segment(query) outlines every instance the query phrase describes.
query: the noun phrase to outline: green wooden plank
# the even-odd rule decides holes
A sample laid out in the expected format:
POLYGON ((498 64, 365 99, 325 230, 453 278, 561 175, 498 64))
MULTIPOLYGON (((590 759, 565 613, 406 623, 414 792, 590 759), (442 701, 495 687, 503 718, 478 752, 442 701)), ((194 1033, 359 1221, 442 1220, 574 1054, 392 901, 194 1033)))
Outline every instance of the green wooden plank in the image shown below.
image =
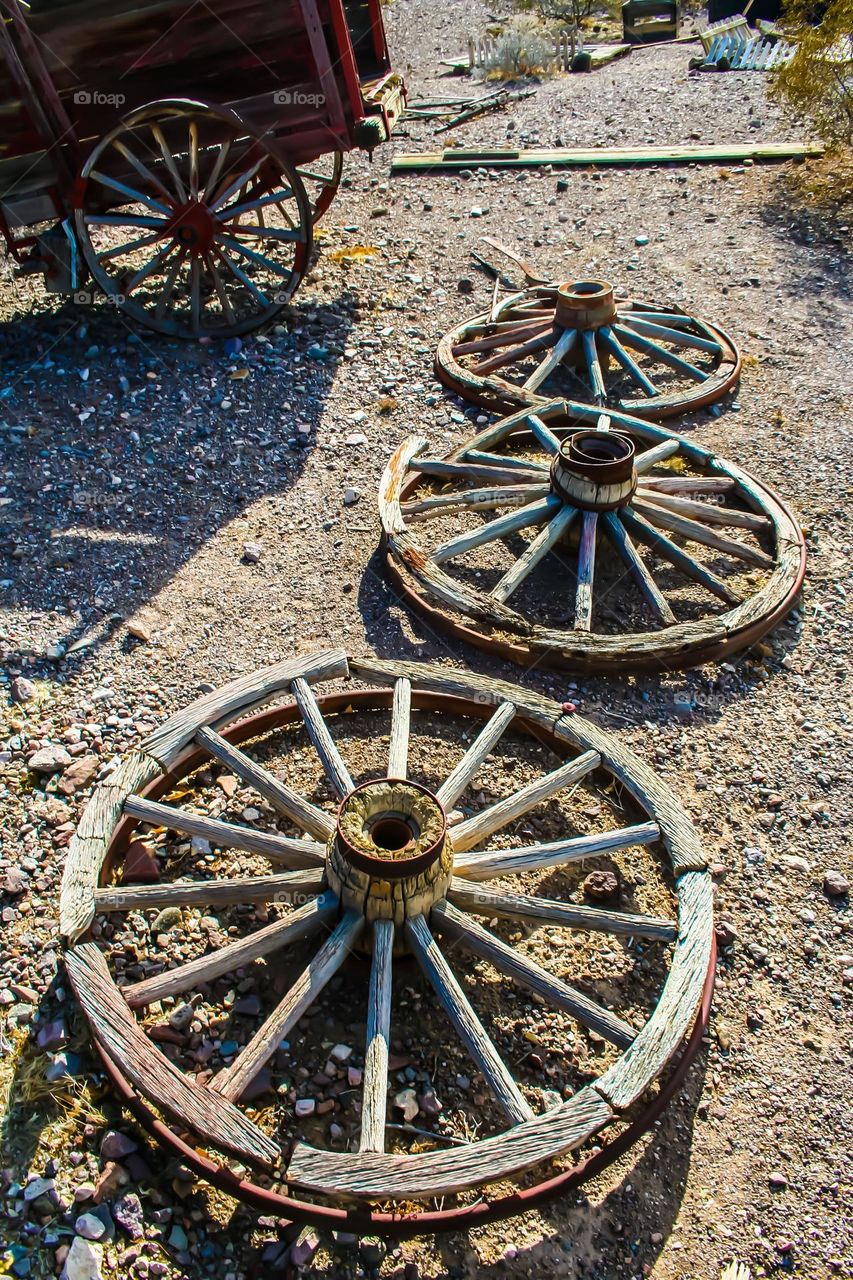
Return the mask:
POLYGON ((396 156, 391 163, 391 174, 436 169, 454 170, 479 165, 491 168, 524 168, 550 165, 556 167, 582 167, 737 162, 748 160, 769 162, 822 156, 824 145, 817 143, 801 144, 711 145, 676 148, 656 147, 625 149, 614 148, 526 150, 453 148, 440 152, 406 153, 396 156))

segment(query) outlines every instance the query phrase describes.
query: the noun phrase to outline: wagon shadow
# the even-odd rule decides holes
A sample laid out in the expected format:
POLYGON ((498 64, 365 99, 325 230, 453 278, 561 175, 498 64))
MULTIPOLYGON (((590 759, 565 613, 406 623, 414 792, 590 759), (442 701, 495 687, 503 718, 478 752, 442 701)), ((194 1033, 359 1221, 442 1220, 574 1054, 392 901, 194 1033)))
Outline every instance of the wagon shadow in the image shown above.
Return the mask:
POLYGON ((835 331, 844 317, 838 308, 850 301, 853 275, 853 252, 851 252, 847 225, 851 216, 851 206, 841 207, 809 201, 801 183, 795 184, 784 170, 777 176, 768 201, 760 212, 763 222, 778 243, 777 252, 785 263, 784 287, 789 294, 799 297, 819 296, 826 307, 810 307, 809 320, 820 327, 835 331))
POLYGON ((55 650, 44 663, 45 650, 57 645, 77 661, 84 661, 151 599, 210 538, 258 499, 284 491, 296 482, 313 449, 357 300, 350 292, 327 298, 303 294, 273 328, 243 340, 239 352, 230 344, 181 344, 132 329, 109 307, 83 310, 70 301, 0 325, 0 446, 5 456, 0 495, 0 602, 31 625, 34 635, 8 633, 7 664, 50 679, 57 673, 55 650))

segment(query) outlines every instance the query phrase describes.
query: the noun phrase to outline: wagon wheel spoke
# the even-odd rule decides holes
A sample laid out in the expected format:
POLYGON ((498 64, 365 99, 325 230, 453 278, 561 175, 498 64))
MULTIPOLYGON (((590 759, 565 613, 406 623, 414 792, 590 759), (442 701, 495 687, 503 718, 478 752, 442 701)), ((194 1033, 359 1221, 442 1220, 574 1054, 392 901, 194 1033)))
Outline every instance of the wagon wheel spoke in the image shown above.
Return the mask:
POLYGON ((480 881, 518 873, 560 867, 604 853, 610 853, 632 847, 656 842, 661 834, 656 823, 644 823, 629 827, 509 850, 488 850, 454 858, 454 873, 465 878, 480 881))
POLYGON ((264 799, 280 812, 286 815, 299 827, 322 841, 327 840, 334 830, 334 822, 332 818, 296 792, 285 783, 231 744, 209 727, 203 727, 196 733, 196 740, 201 747, 245 782, 254 787, 264 799))
POLYGON ((211 1087, 229 1100, 237 1100, 275 1051, 279 1043, 299 1020, 346 960, 364 928, 364 917, 355 913, 346 913, 306 968, 248 1044, 239 1052, 231 1066, 223 1070, 214 1078, 211 1087))
POLYGON ((319 932, 334 917, 339 903, 334 894, 328 892, 293 911, 287 916, 209 954, 123 988, 123 993, 131 1007, 142 1007, 168 997, 196 988, 268 954, 310 937, 319 932))
POLYGON ((190 120, 188 127, 189 180, 189 194, 191 200, 197 200, 199 195, 199 148, 198 125, 195 120, 190 120))
POLYGON ((411 681, 404 677, 395 682, 392 707, 392 720, 389 746, 388 777, 406 779, 408 768, 408 753, 411 715, 411 681))
POLYGON ((319 896, 324 888, 324 875, 318 870, 299 870, 253 877, 215 878, 205 881, 178 881, 164 885, 122 885, 95 890, 95 905, 98 912, 122 912, 156 910, 172 907, 190 908, 200 906, 217 908, 230 905, 265 904, 276 902, 290 902, 308 895, 319 896))
POLYGON ((167 169, 173 181, 178 201, 183 204, 187 201, 187 192, 175 163, 175 159, 159 125, 152 124, 151 131, 159 149, 167 169))
POLYGON ((543 801, 570 786, 574 786, 601 764, 601 758, 596 751, 587 751, 540 778, 524 786, 510 796, 481 811, 453 828, 453 844, 455 852, 463 852, 473 848, 481 841, 507 825, 543 801))
POLYGON ((148 263, 127 280, 123 286, 125 295, 130 295, 142 282, 164 270, 166 261, 176 250, 177 246, 173 240, 151 258, 148 263))
POLYGON ((451 810, 479 770, 486 758, 492 751, 515 716, 517 707, 510 702, 503 702, 497 709, 467 750, 459 762, 437 791, 437 798, 445 810, 451 810))
POLYGON ((638 476, 643 474, 658 464, 675 455, 680 447, 677 440, 666 440, 636 455, 634 461, 634 470, 638 476))
POLYGON ((99 261, 104 262, 116 257, 123 256, 138 249, 148 247, 158 242, 163 238, 158 233, 126 242, 116 247, 98 253, 99 261))
POLYGON ((527 457, 523 458, 515 458, 477 449, 463 449, 465 458, 471 462, 491 466, 497 469, 505 469, 516 470, 523 474, 532 471, 544 480, 549 471, 549 465, 527 457))
POLYGON ((292 682, 291 689, 308 735, 319 757, 325 773, 339 798, 343 799, 354 789, 355 785, 334 741, 310 685, 301 677, 292 682))
POLYGON ((632 506, 651 523, 692 541, 712 548, 722 553, 742 560, 757 567, 772 569, 774 560, 759 548, 725 536, 694 519, 683 516, 635 496, 632 506))
POLYGON ((165 283, 156 303, 155 314, 156 318, 162 321, 176 285, 179 273, 186 259, 186 252, 180 248, 175 259, 167 273, 165 283))
POLYGON ((656 397, 659 393, 656 386, 620 342, 609 326, 605 326, 599 332, 599 336, 606 347, 621 366, 648 397, 656 397))
POLYGON ((502 603, 506 602, 546 555, 553 550, 573 522, 577 514, 577 509, 565 503, 552 517, 547 525, 530 542, 525 550, 491 590, 492 598, 502 603))
POLYGON ((567 1013, 582 1025, 592 1030, 620 1048, 627 1048, 637 1036, 630 1025, 604 1007, 552 974, 481 926, 449 902, 436 904, 431 918, 435 927, 450 938, 459 941, 470 952, 491 964, 500 973, 535 993, 553 1007, 567 1013))
POLYGON ((479 885, 474 886, 461 879, 454 879, 447 896, 450 902, 461 910, 484 917, 503 917, 535 925, 546 925, 575 930, 611 933, 618 936, 637 937, 666 942, 674 941, 678 931, 674 923, 665 919, 574 904, 524 894, 502 893, 479 885))
POLYGON ((128 815, 147 825, 162 827, 201 838, 220 848, 234 848, 242 851, 261 854, 274 862, 294 868, 322 866, 325 862, 325 846, 315 841, 292 838, 210 818, 131 794, 125 802, 124 810, 128 815))
POLYGON ((176 203, 175 196, 130 148, 119 139, 114 139, 112 144, 114 148, 135 170, 149 184, 153 190, 157 191, 170 209, 174 207, 176 203))
POLYGON ((221 276, 211 254, 207 253, 205 257, 205 263, 208 274, 212 282, 224 314, 229 324, 233 325, 237 320, 229 297, 221 276))
POLYGON ((515 506, 527 503, 533 498, 544 497, 549 493, 549 485, 543 484, 538 486, 531 483, 522 485, 488 488, 467 489, 454 493, 404 502, 401 507, 407 516, 425 519, 436 516, 440 516, 453 509, 468 508, 479 510, 491 510, 506 506, 515 506))
POLYGON ((293 190, 286 188, 282 188, 272 193, 268 193, 249 200, 241 199, 236 204, 227 206, 221 210, 221 221, 228 222, 244 214, 261 210, 271 205, 277 205, 281 208, 281 203, 286 200, 290 200, 293 196, 293 190))
POLYGON ((648 605, 660 624, 664 626, 673 625, 676 620, 671 608, 659 588, 647 566, 641 558, 618 514, 609 511, 602 513, 604 525, 613 543, 648 605))
POLYGON ((710 374, 671 352, 652 340, 644 337, 639 333, 618 324, 614 324, 613 330, 624 343, 696 381, 704 382, 710 374))
POLYGON ((118 214, 101 214, 83 213, 83 220, 87 226, 120 227, 127 227, 151 229, 159 229, 161 234, 165 233, 168 224, 166 218, 157 218, 146 215, 118 214))
POLYGON ((579 545, 574 625, 576 630, 589 631, 591 627, 593 600, 593 588, 598 518, 598 513, 594 511, 584 511, 579 545))
POLYGON ((226 139, 219 146, 216 152, 214 163, 204 187, 204 194, 206 198, 216 191, 231 149, 232 144, 231 139, 226 139))
POLYGON ((598 356, 596 341, 596 332, 589 330, 584 330, 581 335, 585 362, 587 367, 589 382, 596 403, 603 406, 606 400, 607 395, 602 371, 598 356))
POLYGON ((418 961, 456 1030, 487 1082, 498 1103, 512 1124, 521 1124, 533 1118, 534 1113, 520 1091, 434 940, 423 915, 407 920, 405 927, 406 936, 418 961))
POLYGON ((718 357, 722 350, 719 343, 687 331, 648 321, 634 314, 628 313, 621 317, 622 324, 634 331, 648 337, 670 342, 677 346, 698 350, 718 357))
POLYGON ((550 376, 559 365, 575 348, 577 341, 577 330, 571 329, 565 331, 555 344, 550 352, 537 366, 523 384, 523 390, 533 392, 550 376))
POLYGON ((360 1145, 360 1151, 383 1152, 385 1147, 384 1137, 387 1097, 389 1049, 391 1033, 392 964, 395 927, 390 920, 377 920, 373 929, 373 950, 369 989, 360 1145))
POLYGON ((157 214, 161 214, 170 217, 173 209, 140 190, 93 168, 90 173, 90 177, 101 185, 122 195, 126 198, 126 203, 144 205, 157 214))
POLYGON ((200 330, 201 310, 202 306, 200 264, 200 260, 197 256, 193 256, 191 263, 191 316, 193 333, 198 334, 200 330))
POLYGON ((556 455, 560 449, 560 440, 546 425, 538 415, 531 413, 526 420, 531 431, 547 454, 556 455))
POLYGON ((499 328, 497 332, 492 332, 483 337, 457 345, 454 349, 454 355, 472 354, 515 346, 522 340, 540 337, 551 329, 550 323, 537 320, 533 322, 526 321, 499 328))
POLYGON ((296 171, 308 191, 311 207, 312 222, 316 223, 323 215, 331 204, 339 187, 343 171, 343 155, 339 150, 320 157, 308 164, 298 166, 296 171))
POLYGON ((689 518, 696 518, 707 524, 745 529, 755 532, 767 532, 770 527, 770 522, 766 516, 713 505, 657 491, 640 483, 638 493, 647 503, 651 503, 689 518))
POLYGON ((225 251, 220 244, 215 244, 213 250, 233 277, 239 281, 251 294, 261 306, 268 307, 271 301, 266 296, 246 274, 242 269, 225 251))
POLYGON ((263 157, 259 157, 250 167, 233 179, 225 189, 211 197, 210 208, 212 212, 219 213, 227 205, 227 201, 244 187, 256 176, 263 163, 263 157))
POLYGON ((491 541, 506 537, 525 528, 542 523, 550 518, 560 507, 559 499, 549 496, 515 511, 497 517, 473 531, 455 537, 435 548, 430 556, 434 564, 439 564, 491 541))
POLYGON ((473 370, 474 374, 482 375, 493 372, 544 348, 553 345, 558 336, 556 331, 550 327, 540 334, 512 347, 508 350, 476 365, 473 370))
POLYGON ((684 574, 704 587, 710 592, 731 606, 739 604, 744 598, 714 573, 699 562, 686 551, 673 542, 630 507, 622 509, 620 516, 627 529, 659 556, 667 560, 684 574))

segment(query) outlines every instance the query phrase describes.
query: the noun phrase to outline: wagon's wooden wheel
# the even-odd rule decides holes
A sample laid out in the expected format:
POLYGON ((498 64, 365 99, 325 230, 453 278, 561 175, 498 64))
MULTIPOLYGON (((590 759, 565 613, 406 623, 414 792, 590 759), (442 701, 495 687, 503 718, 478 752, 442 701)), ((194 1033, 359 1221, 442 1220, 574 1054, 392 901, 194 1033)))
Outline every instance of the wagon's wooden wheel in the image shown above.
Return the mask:
POLYGON ((295 1209, 315 1218, 344 1201, 422 1204, 450 1195, 471 1206, 471 1189, 522 1178, 613 1125, 658 1079, 695 1018, 712 953, 712 890, 703 854, 687 817, 656 776, 611 736, 552 702, 515 686, 444 667, 354 659, 331 650, 267 668, 199 700, 164 724, 120 764, 91 800, 68 852, 60 906, 67 972, 112 1078, 167 1118, 173 1128, 152 1125, 165 1141, 189 1140, 261 1170, 292 1214, 294 1192, 312 1197, 295 1209), (434 1088, 451 1094, 411 1131, 393 1121, 387 1090, 396 1091, 401 1046, 430 1062, 437 1031, 434 1088), (325 1063, 341 1022, 365 1018, 364 1039, 343 1072, 325 1063), (606 906, 578 901, 580 880, 592 868, 615 873, 622 897, 606 906), (334 1101, 310 1118, 294 1099, 299 1080, 316 1091, 318 1063, 334 1101), (483 1081, 473 1110, 455 1061, 464 1048, 483 1081), (374 685, 316 697, 314 683, 349 676, 374 685), (532 1042, 563 1064, 547 1073, 526 1061, 532 1042), (151 828, 160 834, 147 866, 131 837, 151 828), (540 1004, 519 1003, 515 987, 534 993, 540 1004), (343 983, 332 1001, 321 993, 333 979, 343 983), (196 955, 181 954, 194 938, 196 955))
POLYGON ((742 359, 733 341, 720 329, 675 307, 636 301, 616 301, 612 285, 600 280, 535 285, 500 302, 491 311, 467 320, 443 336, 436 352, 436 371, 441 381, 465 398, 501 412, 543 403, 558 395, 655 419, 674 415, 718 400, 737 381, 742 359))
POLYGON ((300 176, 267 139, 254 135, 233 112, 194 101, 163 101, 135 110, 95 146, 83 167, 75 193, 76 230, 93 279, 125 313, 150 328, 178 338, 221 337, 242 334, 273 318, 292 296, 308 264, 312 240, 311 208, 300 176))
POLYGON ((805 547, 801 530, 776 494, 739 468, 666 429, 626 415, 555 400, 539 408, 522 410, 483 430, 445 459, 428 456, 425 439, 413 436, 393 454, 381 484, 380 509, 388 562, 406 596, 435 620, 474 642, 521 663, 543 662, 599 670, 666 669, 694 665, 754 643, 792 608, 805 572, 805 547))
POLYGON ((343 172, 343 153, 336 151, 321 156, 307 163, 297 165, 296 170, 304 185, 310 202, 312 223, 316 224, 330 206, 337 192, 343 172))

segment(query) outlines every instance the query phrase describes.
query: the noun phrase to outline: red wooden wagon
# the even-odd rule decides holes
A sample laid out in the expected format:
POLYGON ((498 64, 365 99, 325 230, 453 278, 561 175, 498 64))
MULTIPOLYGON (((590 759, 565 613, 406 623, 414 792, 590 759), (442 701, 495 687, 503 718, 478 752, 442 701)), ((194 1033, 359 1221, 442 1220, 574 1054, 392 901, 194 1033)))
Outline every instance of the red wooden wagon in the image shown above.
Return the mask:
POLYGON ((6 64, 0 66, 0 227, 10 251, 25 271, 44 271, 48 290, 73 293, 83 302, 103 293, 128 316, 176 338, 241 334, 270 319, 290 299, 310 261, 313 224, 329 206, 340 178, 342 153, 358 147, 369 151, 388 137, 405 98, 403 79, 390 69, 379 0, 120 0, 34 0, 25 8, 19 0, 0 0, 0 39, 6 64))

